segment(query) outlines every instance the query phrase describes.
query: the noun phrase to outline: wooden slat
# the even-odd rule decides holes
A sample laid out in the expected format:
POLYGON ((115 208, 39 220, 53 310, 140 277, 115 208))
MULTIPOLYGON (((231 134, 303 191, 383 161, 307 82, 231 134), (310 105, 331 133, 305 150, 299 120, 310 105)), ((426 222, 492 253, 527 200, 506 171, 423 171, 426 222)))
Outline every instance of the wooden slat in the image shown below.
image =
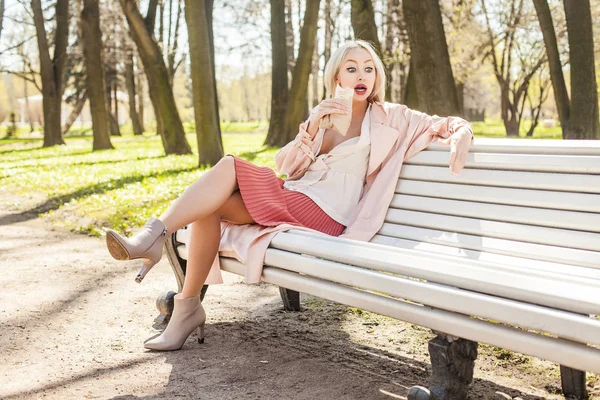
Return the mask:
MULTIPOLYGON (((261 278, 266 282, 340 303, 377 313, 470 340, 493 345, 553 361, 566 366, 582 370, 600 373, 600 350, 563 339, 558 339, 476 319, 469 316, 417 305, 357 290, 271 267, 265 267, 261 278)), ((243 276, 245 272, 245 266, 233 259, 221 258, 222 269, 243 276)))
POLYGON ((595 233, 519 224, 484 220, 427 213, 394 209, 389 209, 386 215, 386 222, 394 224, 400 224, 467 234, 485 237, 497 238, 562 247, 595 251, 600 251, 600 237, 595 233))
POLYGON ((406 225, 384 223, 378 234, 391 237, 407 239, 421 242, 439 244, 467 249, 527 258, 583 266, 591 268, 600 268, 600 253, 597 252, 521 242, 514 240, 499 239, 439 230, 414 227, 406 225))
MULTIPOLYGON (((600 174, 600 156, 564 155, 520 154, 484 153, 472 152, 467 155, 466 164, 467 168, 500 170, 515 171, 549 172, 566 173, 589 174, 600 174)), ((423 151, 406 161, 406 165, 421 165, 447 167, 449 163, 449 157, 450 155, 448 151, 423 151)))
POLYGON ((269 249, 266 254, 265 266, 274 266, 282 269, 349 286, 364 290, 368 290, 415 302, 440 309, 497 321, 517 326, 521 328, 537 330, 582 343, 600 345, 600 321, 585 316, 514 301, 446 286, 381 273, 374 271, 278 250, 269 249))
POLYGON ((534 273, 558 279, 563 279, 578 283, 587 283, 592 279, 600 282, 600 269, 591 268, 573 265, 519 257, 483 251, 478 251, 438 244, 417 241, 380 235, 375 235, 371 241, 373 243, 407 249, 418 250, 426 253, 431 256, 438 254, 494 263, 500 266, 499 268, 526 273, 534 273))
POLYGON ((589 212, 600 213, 600 194, 586 194, 566 192, 505 188, 434 182, 430 182, 400 179, 396 187, 396 193, 412 195, 492 203, 542 208, 589 212))
MULTIPOLYGON (((551 210, 527 207, 503 205, 475 202, 406 195, 394 195, 390 208, 455 216, 460 216, 484 220, 491 220, 566 229, 570 229, 595 232, 600 232, 600 213, 587 213, 558 210, 551 210)), ((600 241, 600 235, 598 235, 598 241, 600 241)))
POLYGON ((600 193, 600 175, 566 174, 487 170, 463 169, 459 175, 452 175, 448 167, 436 167, 405 165, 401 169, 400 179, 410 179, 415 180, 490 186, 549 190, 564 191, 582 193, 600 193))
MULTIPOLYGON (((487 138, 476 138, 470 147, 469 152, 474 153, 478 152, 489 153, 528 154, 587 155, 600 155, 600 141, 596 140, 545 140, 529 139, 487 138)), ((435 151, 449 151, 449 145, 441 145, 434 141, 427 149, 435 151)))
POLYGON ((349 240, 328 241, 325 247, 321 239, 304 237, 301 242, 292 235, 279 235, 274 237, 271 243, 272 248, 309 255, 333 261, 370 269, 378 270, 439 283, 469 290, 580 313, 585 314, 593 314, 600 313, 600 298, 596 284, 585 285, 556 280, 545 277, 533 276, 494 269, 491 264, 487 269, 480 266, 485 263, 443 256, 429 257, 419 251, 396 249, 390 251, 383 246, 356 246, 354 242, 349 240))

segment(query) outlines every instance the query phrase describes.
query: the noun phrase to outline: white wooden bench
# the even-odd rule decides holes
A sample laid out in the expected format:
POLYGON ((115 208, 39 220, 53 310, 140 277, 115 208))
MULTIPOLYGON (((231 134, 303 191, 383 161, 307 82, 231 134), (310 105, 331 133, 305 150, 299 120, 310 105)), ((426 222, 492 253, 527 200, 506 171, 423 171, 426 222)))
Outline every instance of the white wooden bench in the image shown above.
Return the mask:
MULTIPOLYGON (((556 362, 561 365, 564 396, 586 398, 585 371, 600 373, 600 253, 600 141, 549 141, 494 139, 476 139, 471 148, 466 167, 459 176, 451 176, 448 167, 448 147, 435 144, 408 161, 402 169, 395 195, 384 224, 376 236, 368 243, 297 231, 284 232, 276 236, 266 254, 263 280, 279 286, 286 309, 296 310, 300 307, 298 291, 434 329, 438 336, 428 344, 433 371, 429 389, 414 387, 408 392, 411 399, 465 399, 472 376, 478 341, 556 362)), ((166 248, 181 290, 185 265, 187 236, 185 228, 173 235, 166 248)), ((222 258, 222 269, 244 276, 244 266, 235 260, 222 258)), ((168 298, 162 297, 162 309, 168 306, 168 298)))

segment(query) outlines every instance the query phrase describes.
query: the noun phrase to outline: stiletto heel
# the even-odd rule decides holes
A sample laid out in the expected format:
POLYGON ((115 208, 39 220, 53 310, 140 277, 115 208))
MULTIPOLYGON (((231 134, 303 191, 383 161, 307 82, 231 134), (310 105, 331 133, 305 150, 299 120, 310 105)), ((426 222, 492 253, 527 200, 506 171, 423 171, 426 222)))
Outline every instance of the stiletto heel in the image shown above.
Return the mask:
POLYGON ((136 283, 141 283, 145 276, 156 263, 150 260, 143 260, 142 262, 142 266, 138 274, 135 279, 136 283))
POLYGON ((165 331, 159 336, 153 339, 149 339, 144 343, 144 347, 148 349, 161 351, 178 350, 182 347, 186 340, 194 331, 198 331, 199 335, 199 342, 202 343, 204 338, 204 327, 206 319, 206 315, 198 296, 187 298, 181 298, 179 294, 174 297, 174 309, 171 318, 165 331))
POLYGON ((197 328, 198 342, 198 343, 203 344, 204 342, 204 323, 197 328))
POLYGON ((140 283, 153 266, 161 260, 162 256, 162 249, 167 239, 167 229, 161 220, 154 218, 150 218, 141 231, 130 238, 125 238, 121 236, 116 232, 112 230, 108 230, 106 236, 106 241, 108 249, 113 258, 120 260, 143 259, 143 266, 135 279, 136 282, 140 283))

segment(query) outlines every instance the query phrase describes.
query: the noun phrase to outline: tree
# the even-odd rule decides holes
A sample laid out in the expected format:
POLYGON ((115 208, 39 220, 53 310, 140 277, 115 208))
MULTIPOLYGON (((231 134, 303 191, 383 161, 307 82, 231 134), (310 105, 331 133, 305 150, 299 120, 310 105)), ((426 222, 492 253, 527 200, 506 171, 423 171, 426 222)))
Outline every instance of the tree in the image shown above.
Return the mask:
POLYGON ((102 54, 102 36, 100 27, 99 8, 98 0, 84 0, 81 15, 81 27, 83 51, 87 74, 87 89, 90 105, 92 119, 93 133, 93 150, 112 149, 113 147, 110 141, 109 130, 109 119, 105 94, 105 84, 102 54))
POLYGON ((191 149, 186 140, 181 120, 175 102, 169 79, 168 72, 158 45, 148 28, 140 13, 135 0, 119 0, 124 13, 126 17, 132 38, 136 44, 147 78, 150 96, 155 112, 158 133, 160 134, 166 154, 191 154, 191 149))
POLYGON ((351 0, 351 21, 355 38, 367 41, 372 44, 380 56, 381 54, 381 45, 378 36, 377 27, 375 23, 374 10, 372 0, 351 0))
POLYGON ((500 15, 503 20, 501 24, 491 22, 490 17, 485 0, 480 0, 486 22, 489 40, 489 50, 486 57, 490 59, 494 70, 494 74, 500 86, 501 100, 501 114, 506 130, 507 136, 518 136, 523 112, 530 81, 545 62, 545 57, 542 49, 537 50, 540 44, 525 28, 523 22, 525 15, 524 0, 511 0, 508 7, 501 10, 500 15), (498 26, 501 31, 495 34, 492 26, 498 26), (515 59, 519 63, 516 68, 513 63, 515 59))
POLYGON ((135 74, 134 69, 134 58, 132 49, 128 49, 125 64, 125 81, 128 94, 129 115, 132 122, 132 126, 134 135, 142 135, 144 130, 137 109, 136 95, 137 95, 135 74))
POLYGON ((411 52, 411 65, 416 68, 411 68, 410 75, 414 75, 420 110, 427 113, 435 113, 443 116, 459 114, 459 107, 455 83, 451 66, 446 38, 442 21, 440 6, 438 0, 403 0, 403 10, 410 42, 411 52))
POLYGON ((193 93, 193 99, 199 157, 199 165, 214 165, 223 157, 223 151, 219 131, 219 122, 215 100, 216 94, 213 78, 213 64, 211 55, 210 42, 205 0, 185 0, 185 14, 188 32, 193 93))
POLYGON ((280 136, 284 129, 284 120, 288 97, 287 51, 286 38, 285 8, 283 2, 279 0, 271 0, 271 32, 272 54, 272 76, 271 99, 271 114, 268 132, 264 145, 276 145, 278 136, 280 136))
POLYGON ((591 12, 589 0, 564 0, 564 5, 567 24, 570 57, 571 75, 571 107, 565 139, 600 139, 598 98, 595 71, 594 50, 591 12))
POLYGON ((562 68, 554 26, 547 0, 533 0, 533 2, 541 29, 543 35, 548 62, 555 101, 564 138, 566 132, 570 115, 570 102, 562 68))
POLYGON ((45 27, 45 19, 42 11, 41 0, 32 0, 31 5, 36 32, 40 62, 40 72, 42 84, 44 124, 44 134, 43 147, 48 147, 65 143, 62 136, 61 117, 64 67, 67 56, 67 48, 69 17, 69 0, 57 0, 55 10, 56 26, 54 40, 54 56, 50 58, 49 42, 45 27))
POLYGON ((278 146, 283 146, 295 137, 298 131, 298 125, 306 115, 303 115, 306 105, 306 96, 316 36, 320 0, 307 0, 301 33, 299 52, 296 62, 284 120, 284 128, 279 136, 274 141, 273 145, 278 146))

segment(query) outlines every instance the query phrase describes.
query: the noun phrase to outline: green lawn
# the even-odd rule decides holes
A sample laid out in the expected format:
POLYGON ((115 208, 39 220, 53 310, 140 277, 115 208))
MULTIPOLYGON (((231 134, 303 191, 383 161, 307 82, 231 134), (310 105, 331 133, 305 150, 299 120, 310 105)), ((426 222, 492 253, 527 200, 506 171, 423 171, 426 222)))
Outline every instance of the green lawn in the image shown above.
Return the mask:
MULTIPOLYGON (((67 145, 50 148, 40 148, 41 140, 0 140, 0 186, 14 194, 25 197, 35 193, 44 193, 48 199, 41 205, 32 210, 24 209, 18 205, 13 205, 18 211, 35 211, 55 224, 76 231, 100 235, 105 226, 126 232, 140 226, 148 217, 162 213, 170 202, 204 171, 197 167, 198 160, 196 155, 184 156, 165 156, 158 136, 146 136, 142 138, 124 137, 111 139, 116 149, 91 153, 91 140, 87 138, 66 138, 67 145)), ((265 135, 227 134, 223 136, 225 152, 239 156, 258 164, 274 168, 274 155, 278 149, 261 147, 265 135)), ((195 135, 188 135, 187 139, 195 150, 195 135)))
MULTIPOLYGON (((197 167, 197 156, 165 156, 159 137, 148 133, 141 137, 131 136, 131 126, 122 126, 123 137, 111 138, 116 150, 91 152, 91 142, 90 131, 74 130, 66 138, 67 145, 44 149, 40 139, 24 138, 0 139, 0 188, 18 196, 41 198, 42 204, 31 209, 24 205, 12 204, 11 208, 21 211, 37 213, 55 225, 84 233, 99 235, 108 227, 126 232, 136 229, 149 217, 161 214, 172 200, 204 172, 197 167)), ((263 133, 259 134, 232 133, 223 135, 225 151, 258 164, 274 168, 274 156, 277 148, 264 148, 262 144, 266 130, 264 122, 222 124, 223 131, 239 132, 245 130, 263 133)), ((487 123, 472 123, 476 136, 496 137, 504 135, 504 129, 500 121, 487 121, 487 123)), ((541 130, 535 137, 560 138, 560 127, 550 130, 541 130)), ((195 135, 191 133, 186 136, 195 151, 196 143, 195 135)), ((17 132, 18 136, 28 136, 28 132, 17 132)), ((193 126, 186 125, 186 131, 193 131, 193 126)))

